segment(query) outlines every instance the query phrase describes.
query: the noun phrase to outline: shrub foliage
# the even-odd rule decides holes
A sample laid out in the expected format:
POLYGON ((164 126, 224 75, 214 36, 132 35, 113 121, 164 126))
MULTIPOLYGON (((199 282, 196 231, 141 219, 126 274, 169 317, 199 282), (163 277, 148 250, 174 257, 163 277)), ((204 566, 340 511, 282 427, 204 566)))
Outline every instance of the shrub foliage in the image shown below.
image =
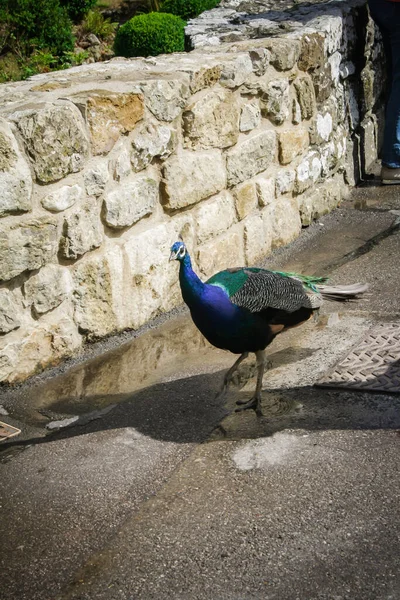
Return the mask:
POLYGON ((164 0, 161 4, 160 10, 166 13, 170 13, 179 16, 185 20, 193 18, 205 11, 213 8, 218 5, 220 0, 164 0))
POLYGON ((65 7, 67 11, 69 16, 75 23, 81 20, 88 12, 91 9, 97 4, 97 0, 59 0, 60 4, 65 7))
POLYGON ((152 12, 147 14, 138 15, 134 17, 120 28, 117 32, 114 43, 114 50, 116 54, 125 57, 148 56, 155 56, 159 54, 184 51, 185 41, 184 29, 185 23, 180 17, 170 14, 152 12))
POLYGON ((0 0, 1 46, 0 51, 5 48, 9 49, 20 57, 29 56, 33 51, 45 49, 53 55, 58 55, 73 49, 72 23, 65 8, 60 5, 59 0, 0 0))

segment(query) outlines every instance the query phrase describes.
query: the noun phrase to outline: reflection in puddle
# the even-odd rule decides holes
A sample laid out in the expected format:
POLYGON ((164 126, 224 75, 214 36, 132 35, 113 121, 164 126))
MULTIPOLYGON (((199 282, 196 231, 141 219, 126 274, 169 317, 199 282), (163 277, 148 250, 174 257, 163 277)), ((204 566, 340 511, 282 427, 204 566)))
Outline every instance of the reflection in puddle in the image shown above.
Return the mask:
MULTIPOLYGON (((30 420, 44 422, 62 415, 80 415, 125 399, 140 389, 165 381, 179 378, 183 371, 191 370, 196 372, 196 365, 207 364, 206 358, 210 352, 215 352, 213 368, 218 367, 218 351, 212 349, 188 317, 184 316, 149 331, 112 351, 72 368, 67 372, 44 383, 33 387, 24 396, 23 417, 30 420)), ((203 366, 203 371, 208 369, 203 366)))

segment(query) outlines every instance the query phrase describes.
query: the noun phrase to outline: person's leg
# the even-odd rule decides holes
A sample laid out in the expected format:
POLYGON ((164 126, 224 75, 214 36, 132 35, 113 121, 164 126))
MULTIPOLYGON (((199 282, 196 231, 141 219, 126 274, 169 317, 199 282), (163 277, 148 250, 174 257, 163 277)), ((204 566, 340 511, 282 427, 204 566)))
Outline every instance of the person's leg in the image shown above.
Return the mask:
POLYGON ((384 137, 382 156, 382 180, 391 183, 400 183, 400 3, 391 2, 386 0, 369 0, 371 15, 380 28, 388 61, 389 94, 386 109, 384 137))

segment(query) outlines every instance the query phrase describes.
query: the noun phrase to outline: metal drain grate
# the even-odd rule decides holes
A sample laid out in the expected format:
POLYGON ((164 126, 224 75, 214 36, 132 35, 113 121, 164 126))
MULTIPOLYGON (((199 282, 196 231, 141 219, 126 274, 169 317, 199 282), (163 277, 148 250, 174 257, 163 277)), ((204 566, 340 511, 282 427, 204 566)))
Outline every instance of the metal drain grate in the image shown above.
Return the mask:
POLYGON ((400 323, 382 323, 370 329, 362 341, 342 360, 329 372, 318 381, 316 385, 325 387, 377 391, 389 393, 400 393, 400 323))
POLYGON ((21 431, 21 430, 17 428, 0 421, 0 441, 2 441, 11 437, 18 435, 21 431))

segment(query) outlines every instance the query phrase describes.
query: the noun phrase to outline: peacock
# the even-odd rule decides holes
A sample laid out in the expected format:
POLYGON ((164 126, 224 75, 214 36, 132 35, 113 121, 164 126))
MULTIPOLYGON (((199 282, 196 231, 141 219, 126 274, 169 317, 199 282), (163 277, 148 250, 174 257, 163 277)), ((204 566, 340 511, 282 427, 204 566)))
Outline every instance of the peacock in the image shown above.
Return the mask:
POLYGON ((234 372, 249 353, 255 353, 257 364, 257 381, 254 396, 248 401, 238 401, 239 410, 254 409, 257 415, 261 415, 261 396, 262 384, 265 367, 265 350, 279 333, 306 322, 318 310, 324 299, 339 301, 354 299, 367 290, 368 284, 357 284, 341 286, 326 286, 327 278, 274 271, 253 267, 230 268, 219 272, 203 283, 193 270, 190 256, 183 241, 177 241, 172 245, 170 260, 178 260, 180 264, 179 279, 183 299, 189 308, 194 324, 213 346, 241 355, 225 375, 222 387, 218 395, 225 392, 234 372))

